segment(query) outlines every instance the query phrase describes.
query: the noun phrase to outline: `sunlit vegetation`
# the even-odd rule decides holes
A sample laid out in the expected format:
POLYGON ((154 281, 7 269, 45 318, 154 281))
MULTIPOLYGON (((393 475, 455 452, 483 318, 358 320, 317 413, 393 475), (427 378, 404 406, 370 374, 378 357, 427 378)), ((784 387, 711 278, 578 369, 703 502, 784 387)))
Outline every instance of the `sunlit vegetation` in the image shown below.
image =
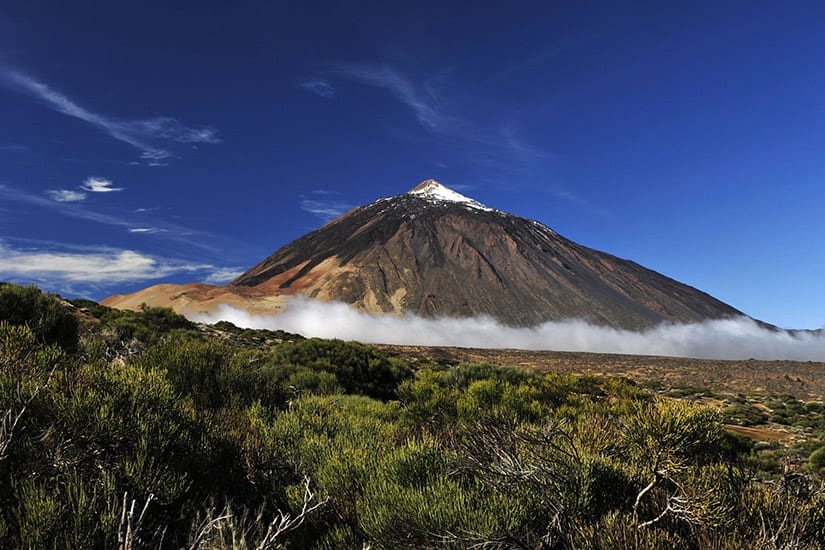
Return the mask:
POLYGON ((437 365, 392 355, 361 344, 242 329, 226 324, 202 328, 167 310, 148 308, 136 313, 118 312, 78 300, 71 305, 32 287, 1 286, 0 297, 0 548, 663 548, 820 548, 825 536, 825 447, 821 447, 823 406, 784 396, 766 397, 762 408, 748 401, 713 408, 624 380, 531 372, 489 364, 437 365), (750 426, 770 421, 809 430, 803 449, 770 448, 727 430, 725 424, 750 426), (788 452, 804 452, 805 462, 793 472, 781 466, 788 452))

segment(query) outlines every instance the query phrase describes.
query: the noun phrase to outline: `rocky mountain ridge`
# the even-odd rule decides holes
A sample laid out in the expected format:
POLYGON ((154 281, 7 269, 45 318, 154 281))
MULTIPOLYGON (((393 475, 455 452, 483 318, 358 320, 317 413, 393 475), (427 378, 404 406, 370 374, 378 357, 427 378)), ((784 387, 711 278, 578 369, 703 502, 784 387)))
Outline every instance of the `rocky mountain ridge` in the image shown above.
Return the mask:
POLYGON ((284 246, 226 286, 192 285, 159 285, 132 295, 111 297, 103 303, 121 307, 135 307, 138 298, 152 305, 168 305, 181 312, 207 310, 222 302, 252 311, 279 311, 288 296, 299 294, 325 301, 342 301, 366 312, 461 317, 488 315, 511 326, 528 326, 559 319, 578 318, 597 324, 637 330, 663 322, 694 322, 743 314, 734 308, 698 290, 631 262, 575 243, 538 222, 491 208, 431 180, 426 180, 408 192, 356 208, 316 230, 284 246))

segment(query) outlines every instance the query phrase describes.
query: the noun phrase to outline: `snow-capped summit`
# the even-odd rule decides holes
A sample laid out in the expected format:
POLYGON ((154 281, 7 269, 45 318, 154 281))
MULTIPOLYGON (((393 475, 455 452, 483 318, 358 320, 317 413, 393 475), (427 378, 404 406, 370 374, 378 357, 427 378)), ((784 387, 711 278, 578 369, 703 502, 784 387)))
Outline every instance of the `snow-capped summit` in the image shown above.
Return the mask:
POLYGON ((336 219, 281 248, 223 288, 197 284, 154 287, 129 295, 112 297, 106 304, 132 308, 144 304, 205 312, 224 304, 254 312, 282 312, 288 297, 299 294, 317 299, 344 302, 369 313, 410 314, 427 317, 470 317, 484 314, 510 326, 532 326, 554 320, 579 319, 624 330, 648 329, 662 322, 695 322, 743 314, 700 291, 628 261, 574 243, 540 223, 485 206, 432 180, 426 180, 410 191, 355 208, 336 219))
POLYGON ((408 194, 417 195, 433 200, 453 202, 461 203, 474 208, 489 211, 492 209, 477 201, 450 189, 437 181, 433 179, 426 179, 408 192, 408 194))

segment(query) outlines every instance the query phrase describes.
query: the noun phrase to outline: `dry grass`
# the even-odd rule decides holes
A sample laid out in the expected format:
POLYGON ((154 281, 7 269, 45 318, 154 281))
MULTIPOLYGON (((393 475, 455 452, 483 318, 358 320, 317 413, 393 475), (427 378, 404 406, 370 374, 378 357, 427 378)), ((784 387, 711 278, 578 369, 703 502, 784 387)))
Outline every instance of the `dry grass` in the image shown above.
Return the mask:
POLYGON ((698 387, 721 393, 791 394, 802 400, 825 400, 825 363, 813 362, 747 360, 740 361, 702 360, 688 358, 569 352, 461 348, 381 345, 381 349, 434 361, 447 362, 488 362, 537 370, 567 373, 625 377, 638 383, 657 383, 667 388, 698 387))

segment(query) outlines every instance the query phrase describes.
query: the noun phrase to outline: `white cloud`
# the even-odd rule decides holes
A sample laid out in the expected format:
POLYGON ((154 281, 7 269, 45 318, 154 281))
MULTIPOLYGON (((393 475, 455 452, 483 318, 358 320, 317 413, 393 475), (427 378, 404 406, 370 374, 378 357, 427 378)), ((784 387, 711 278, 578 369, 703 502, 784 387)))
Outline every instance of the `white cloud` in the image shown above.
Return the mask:
MULTIPOLYGON (((318 217, 325 223, 338 217, 353 208, 351 205, 338 201, 331 201, 319 200, 305 196, 302 196, 299 204, 301 209, 311 213, 318 217)), ((323 196, 331 193, 321 191, 317 193, 313 191, 316 196, 323 196)))
POLYGON ((166 117, 156 117, 150 119, 131 122, 137 132, 144 135, 177 142, 195 144, 199 143, 216 144, 221 142, 216 129, 210 127, 194 128, 186 127, 174 118, 166 117))
POLYGON ((112 181, 102 178, 96 177, 89 177, 84 182, 81 188, 86 191, 90 192, 99 193, 115 192, 124 190, 124 188, 116 188, 112 187, 113 183, 112 181))
POLYGON ((124 188, 114 188, 111 181, 103 178, 91 177, 86 179, 83 185, 78 188, 82 191, 68 189, 46 190, 46 194, 55 201, 60 202, 83 202, 87 197, 86 192, 99 193, 122 191, 124 188))
POLYGON ((186 143, 208 143, 212 144, 221 142, 216 129, 209 127, 194 128, 185 126, 174 118, 166 117, 157 117, 139 120, 125 120, 98 114, 83 107, 65 95, 23 73, 5 68, 0 68, 0 82, 13 89, 39 99, 52 109, 67 116, 79 119, 105 132, 115 139, 128 144, 140 151, 141 158, 156 164, 163 160, 175 156, 172 152, 156 143, 160 141, 186 143))
POLYGON ((109 225, 123 227, 128 227, 132 224, 118 216, 113 216, 87 209, 84 205, 78 204, 70 204, 58 205, 52 200, 25 191, 17 188, 0 184, 0 197, 7 201, 21 202, 49 209, 70 217, 87 220, 109 225))
POLYGON ((28 252, 0 249, 0 273, 5 277, 19 277, 37 280, 54 280, 91 283, 137 281, 161 278, 180 271, 191 271, 185 266, 165 265, 152 257, 130 250, 124 250, 115 252, 81 253, 37 251, 28 252))
POLYGON ((221 284, 230 282, 243 274, 247 270, 237 267, 233 268, 217 268, 206 276, 204 282, 211 284, 221 284))
POLYGON ((432 133, 452 138, 457 138, 482 147, 481 157, 488 166, 512 166, 514 161, 520 166, 526 162, 534 163, 546 160, 552 155, 526 142, 521 135, 521 130, 513 120, 499 124, 497 128, 493 127, 493 118, 488 112, 478 116, 473 116, 453 108, 458 102, 444 101, 450 97, 439 93, 429 80, 417 82, 391 66, 376 64, 343 64, 331 71, 334 75, 388 91, 397 100, 411 110, 419 123, 424 129, 432 133))
POLYGON ((515 328, 502 325, 490 317, 426 319, 412 315, 404 317, 370 315, 357 311, 344 303, 326 303, 298 296, 290 299, 285 311, 279 315, 255 315, 227 306, 222 306, 214 314, 193 316, 197 321, 208 322, 227 320, 239 326, 255 328, 281 329, 309 336, 355 340, 372 343, 548 350, 676 356, 715 359, 745 359, 750 358, 825 361, 825 335, 812 333, 792 333, 765 329, 747 317, 716 320, 693 324, 664 324, 642 332, 635 332, 591 325, 581 320, 567 320, 547 323, 531 328, 515 328))
POLYGON ((129 229, 129 233, 146 234, 150 234, 160 232, 164 232, 168 230, 152 227, 134 227, 129 229))
POLYGON ((457 132, 457 121, 440 110, 432 93, 423 92, 416 87, 413 82, 397 71, 385 65, 357 64, 349 64, 338 67, 335 71, 337 75, 389 91, 395 98, 412 110, 419 123, 427 129, 441 133, 453 135, 457 132))
POLYGON ((298 86, 307 91, 311 92, 320 97, 327 99, 331 99, 335 97, 336 93, 333 84, 328 80, 321 78, 315 78, 311 79, 306 79, 299 82, 298 86))
POLYGON ((79 202, 86 199, 86 194, 82 192, 73 190, 59 189, 61 190, 47 190, 46 193, 54 200, 60 202, 79 202))
POLYGON ((525 162, 531 162, 547 158, 550 156, 545 152, 525 142, 520 135, 520 129, 513 121, 500 125, 500 133, 503 141, 513 154, 519 159, 525 162))
POLYGON ((139 216, 140 220, 131 220, 121 212, 116 215, 109 214, 89 209, 84 204, 79 202, 58 204, 54 200, 13 187, 0 184, 0 200, 21 202, 48 209, 68 217, 96 222, 102 224, 122 228, 128 231, 135 228, 146 228, 150 222, 156 230, 151 233, 161 235, 164 239, 176 241, 183 243, 190 247, 194 247, 215 252, 219 249, 216 244, 222 237, 203 231, 194 229, 177 224, 155 219, 147 220, 146 214, 139 216))
POLYGON ((81 250, 27 250, 15 249, 0 243, 0 280, 35 281, 51 287, 62 288, 79 283, 96 285, 105 287, 120 283, 158 280, 181 274, 191 274, 193 278, 223 276, 228 280, 238 269, 152 256, 138 251, 113 249, 81 250))

